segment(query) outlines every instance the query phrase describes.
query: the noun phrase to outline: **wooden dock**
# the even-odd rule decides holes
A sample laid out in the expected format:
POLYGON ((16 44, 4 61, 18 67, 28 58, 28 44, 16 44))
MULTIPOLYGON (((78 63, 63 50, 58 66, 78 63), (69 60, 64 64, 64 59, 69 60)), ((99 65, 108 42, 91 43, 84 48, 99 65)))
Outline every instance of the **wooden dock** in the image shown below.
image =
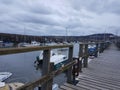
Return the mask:
POLYGON ((104 54, 100 54, 99 58, 98 56, 98 52, 102 53, 106 49, 109 47, 110 43, 108 42, 102 41, 104 42, 95 42, 94 45, 96 45, 96 48, 94 52, 92 52, 96 59, 92 60, 88 65, 88 58, 90 55, 90 53, 88 53, 88 45, 92 44, 94 43, 82 42, 84 43, 79 43, 79 53, 77 58, 75 57, 73 57, 73 45, 64 45, 46 46, 29 47, 11 48, 0 49, 0 55, 14 54, 19 53, 35 51, 43 50, 43 54, 42 77, 41 77, 38 79, 30 82, 16 89, 19 90, 33 90, 36 88, 38 88, 38 90, 52 90, 53 78, 63 72, 66 71, 67 81, 63 86, 60 86, 60 89, 63 90, 114 90, 120 90, 119 85, 119 72, 115 71, 119 69, 119 51, 112 45, 104 54), (54 65, 54 63, 52 62, 50 62, 50 52, 52 49, 56 49, 59 48, 68 48, 68 62, 63 66, 56 70, 53 69, 54 65), (75 82, 75 78, 78 77, 78 79, 79 83, 75 86, 73 82, 75 82), (83 70, 83 74, 78 72, 82 72, 83 70), (84 69, 82 69, 82 67, 83 65, 84 69), (71 85, 72 84, 74 85, 71 85))
POLYGON ((94 59, 88 64, 88 68, 83 68, 82 70, 83 72, 79 74, 78 78, 79 82, 78 81, 77 85, 74 85, 66 83, 64 85, 60 86, 60 90, 120 90, 120 51, 113 45, 111 45, 108 49, 104 51, 105 52, 101 54, 98 56, 99 57, 94 59))

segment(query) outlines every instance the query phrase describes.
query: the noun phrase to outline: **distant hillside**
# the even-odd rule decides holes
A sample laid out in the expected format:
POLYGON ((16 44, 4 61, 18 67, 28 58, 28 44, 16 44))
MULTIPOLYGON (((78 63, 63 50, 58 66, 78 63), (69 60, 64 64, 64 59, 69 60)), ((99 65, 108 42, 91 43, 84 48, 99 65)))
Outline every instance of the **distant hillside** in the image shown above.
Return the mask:
POLYGON ((84 36, 39 36, 27 35, 13 34, 4 33, 0 33, 0 40, 7 42, 9 41, 12 42, 30 42, 35 40, 41 42, 50 42, 54 41, 58 42, 69 41, 67 42, 74 41, 87 41, 94 40, 92 41, 101 40, 99 41, 104 40, 109 40, 114 39, 115 36, 113 34, 109 33, 95 34, 84 36))
POLYGON ((107 36, 106 37, 114 36, 114 34, 108 33, 99 33, 101 34, 97 34, 87 35, 90 36, 94 36, 92 37, 96 36, 101 37, 107 36))

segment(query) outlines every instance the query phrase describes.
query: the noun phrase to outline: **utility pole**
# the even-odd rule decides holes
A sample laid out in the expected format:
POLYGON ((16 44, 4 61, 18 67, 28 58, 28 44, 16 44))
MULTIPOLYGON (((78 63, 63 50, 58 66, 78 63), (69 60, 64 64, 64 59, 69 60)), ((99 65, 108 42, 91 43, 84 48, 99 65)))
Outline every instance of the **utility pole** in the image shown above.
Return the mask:
POLYGON ((106 41, 106 30, 105 28, 104 35, 104 41, 106 41))
POLYGON ((117 41, 117 39, 119 31, 117 30, 116 29, 115 36, 115 44, 117 41))

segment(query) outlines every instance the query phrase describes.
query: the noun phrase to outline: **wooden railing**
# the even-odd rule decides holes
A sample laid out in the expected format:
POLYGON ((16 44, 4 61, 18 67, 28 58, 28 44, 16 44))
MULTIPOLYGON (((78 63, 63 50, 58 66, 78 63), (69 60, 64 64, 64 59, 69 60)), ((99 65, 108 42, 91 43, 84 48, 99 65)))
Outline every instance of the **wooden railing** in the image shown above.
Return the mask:
MULTIPOLYGON (((79 55, 76 59, 74 58, 73 60, 73 45, 62 45, 48 46, 44 46, 32 47, 28 47, 12 48, 0 49, 0 55, 14 54, 18 53, 29 52, 34 51, 43 50, 43 62, 42 69, 43 67, 42 73, 42 77, 39 79, 28 83, 17 89, 18 90, 32 90, 36 87, 41 87, 42 90, 52 90, 52 86, 53 78, 57 75, 67 70, 67 82, 69 83, 73 83, 75 79, 76 75, 75 76, 76 71, 77 73, 82 72, 82 66, 86 68, 87 66, 88 68, 88 55, 89 57, 88 50, 88 44, 90 43, 80 43, 79 46, 79 55), (50 63, 50 50, 52 49, 56 49, 58 48, 69 48, 68 57, 68 63, 63 67, 62 67, 55 71, 52 70, 54 69, 52 69, 54 65, 53 63, 50 63), (77 72, 73 66, 77 64, 78 65, 77 72), (82 63, 82 59, 83 61, 83 66, 82 63)), ((96 43, 97 48, 95 54, 96 52, 96 58, 97 56, 98 51, 102 50, 101 53, 103 50, 105 48, 101 47, 106 43, 96 43)))

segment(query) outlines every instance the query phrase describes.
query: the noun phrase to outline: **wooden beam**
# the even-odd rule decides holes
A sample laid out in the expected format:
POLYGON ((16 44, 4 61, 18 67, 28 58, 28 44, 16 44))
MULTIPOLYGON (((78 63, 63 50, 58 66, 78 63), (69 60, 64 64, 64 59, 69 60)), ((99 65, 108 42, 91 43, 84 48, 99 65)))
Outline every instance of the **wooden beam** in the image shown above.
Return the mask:
POLYGON ((88 44, 85 44, 85 51, 84 55, 86 55, 84 58, 84 63, 83 63, 85 68, 89 67, 88 66, 88 44))
MULTIPOLYGON (((72 83, 73 79, 72 72, 72 65, 67 71, 67 81, 68 83, 72 83)), ((68 58, 68 62, 72 62, 73 60, 73 47, 69 47, 69 53, 68 58)))
POLYGON ((0 55, 14 54, 19 53, 29 52, 33 51, 46 50, 51 49, 62 48, 73 47, 73 45, 57 45, 53 46, 40 46, 30 47, 26 47, 12 48, 0 48, 0 55))
MULTIPOLYGON (((50 50, 44 50, 43 55, 43 59, 42 72, 42 76, 46 75, 50 73, 50 50)), ((49 90, 47 89, 51 90, 51 87, 50 89, 48 88, 49 84, 47 82, 43 84, 41 88, 43 90, 49 90)))
POLYGON ((79 58, 83 56, 83 44, 79 44, 79 58))
POLYGON ((79 68, 80 66, 79 71, 82 72, 82 63, 83 51, 83 44, 79 44, 79 68))

